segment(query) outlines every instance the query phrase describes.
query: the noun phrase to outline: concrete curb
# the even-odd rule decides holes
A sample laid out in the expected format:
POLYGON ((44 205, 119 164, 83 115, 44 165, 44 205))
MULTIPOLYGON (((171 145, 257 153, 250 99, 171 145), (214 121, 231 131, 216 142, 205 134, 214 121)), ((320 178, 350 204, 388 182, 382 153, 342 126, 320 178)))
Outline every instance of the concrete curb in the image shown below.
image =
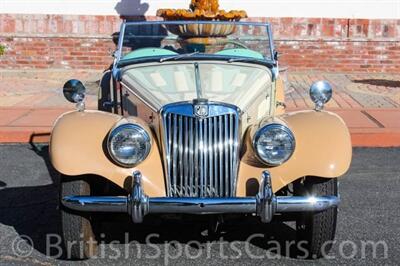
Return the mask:
MULTIPOLYGON (((343 118, 350 130, 353 147, 400 147, 400 110, 394 109, 339 109, 337 110, 329 110, 338 114, 343 118)), ((39 109, 29 108, 0 108, 0 143, 28 143, 32 142, 39 143, 44 143, 49 142, 52 126, 57 117, 70 109, 54 108, 56 109, 48 108, 39 109)), ((296 110, 287 110, 291 112, 296 110)))
POLYGON ((353 147, 400 147, 400 132, 369 132, 367 133, 351 133, 351 135, 352 143, 353 147))
POLYGON ((24 130, 2 129, 0 131, 0 144, 11 143, 45 143, 49 142, 50 139, 51 129, 43 130, 34 130, 28 129, 24 130))

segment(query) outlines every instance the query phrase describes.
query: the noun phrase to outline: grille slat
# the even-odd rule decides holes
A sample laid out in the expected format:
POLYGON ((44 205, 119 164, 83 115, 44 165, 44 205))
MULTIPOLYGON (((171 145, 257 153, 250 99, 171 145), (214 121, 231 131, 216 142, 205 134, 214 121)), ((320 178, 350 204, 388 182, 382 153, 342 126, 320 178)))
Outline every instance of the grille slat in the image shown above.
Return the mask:
POLYGON ((213 141, 212 121, 212 120, 213 119, 208 119, 208 144, 209 162, 209 166, 208 183, 210 187, 211 195, 211 196, 215 196, 216 194, 213 190, 213 173, 214 175, 213 168, 214 154, 212 145, 213 141))
POLYGON ((199 195, 199 185, 198 187, 199 181, 199 140, 198 141, 199 133, 199 129, 198 122, 196 121, 194 121, 195 127, 195 133, 194 137, 195 141, 194 152, 195 156, 194 163, 194 180, 195 185, 193 186, 195 195, 199 195))
MULTIPOLYGON (((230 160, 229 170, 231 173, 232 174, 228 175, 232 177, 235 170, 234 167, 233 162, 234 158, 233 147, 233 143, 232 141, 235 134, 233 124, 233 117, 231 114, 229 117, 229 142, 230 140, 229 147, 229 153, 232 155, 230 156, 232 160, 230 160)), ((233 180, 230 181, 231 187, 231 189, 234 189, 234 184, 233 180)))
POLYGON ((213 144, 214 148, 213 153, 215 157, 214 162, 214 175, 215 189, 215 193, 216 195, 220 195, 219 189, 220 185, 219 174, 219 166, 218 168, 219 162, 219 156, 218 133, 218 127, 216 126, 218 121, 218 118, 216 117, 213 118, 214 126, 214 138, 215 142, 213 144))
POLYGON ((200 191, 199 193, 200 197, 203 197, 204 193, 204 168, 203 161, 204 157, 203 148, 203 121, 201 120, 197 120, 197 121, 199 125, 199 163, 200 181, 199 179, 200 183, 199 189, 200 191))
MULTIPOLYGON (((173 149, 172 129, 172 123, 173 119, 172 118, 172 114, 169 114, 168 124, 167 131, 168 139, 167 144, 170 151, 174 150, 173 149)), ((171 164, 172 160, 171 155, 169 152, 167 155, 167 163, 168 167, 171 167, 173 166, 171 164)), ((170 186, 168 192, 172 191, 173 189, 171 186, 173 185, 171 184, 168 185, 170 186)), ((169 168, 168 170, 170 173, 171 169, 169 168)))
POLYGON ((224 186, 223 182, 224 178, 223 171, 224 171, 223 162, 223 128, 222 117, 218 117, 219 124, 218 122, 219 139, 218 143, 219 149, 219 168, 220 174, 219 172, 219 177, 220 183, 219 181, 220 188, 220 192, 219 190, 220 195, 224 196, 224 189, 223 191, 224 186))
POLYGON ((229 177, 230 177, 229 172, 229 163, 230 165, 229 158, 229 142, 228 144, 229 139, 229 135, 228 131, 229 125, 228 119, 229 115, 228 116, 224 116, 224 148, 225 154, 224 152, 225 160, 225 164, 224 162, 225 170, 225 185, 224 183, 225 189, 225 196, 228 197, 230 188, 229 177))
POLYGON ((183 169, 184 181, 184 188, 185 188, 184 192, 185 196, 190 196, 189 191, 186 190, 186 189, 188 186, 189 166, 190 168, 189 161, 189 148, 190 150, 189 141, 189 127, 188 123, 189 123, 188 117, 185 117, 184 122, 184 128, 185 126, 184 133, 185 138, 184 147, 185 150, 184 155, 184 161, 183 159, 184 165, 183 169))
POLYGON ((190 155, 190 173, 189 177, 188 177, 190 181, 190 185, 188 189, 189 191, 189 196, 193 196, 193 185, 194 167, 194 140, 193 123, 193 119, 190 118, 190 125, 189 129, 190 133, 189 135, 190 143, 190 151, 189 149, 190 155))
POLYGON ((181 117, 179 117, 179 126, 178 130, 179 134, 179 143, 178 147, 179 151, 179 157, 180 159, 178 163, 179 163, 179 181, 178 185, 180 185, 180 195, 183 195, 184 191, 182 190, 186 187, 184 187, 183 178, 184 173, 183 170, 183 147, 184 149, 183 140, 183 133, 184 135, 183 126, 183 118, 181 117))
POLYGON ((173 186, 173 190, 176 191, 177 189, 177 165, 178 159, 177 161, 178 156, 177 151, 178 147, 177 140, 177 135, 179 131, 177 129, 177 122, 176 115, 172 115, 173 117, 173 130, 172 128, 173 136, 173 146, 172 155, 173 159, 172 161, 172 165, 173 183, 172 181, 173 186))
POLYGON ((238 134, 239 119, 235 109, 225 107, 227 112, 204 118, 198 118, 186 113, 182 114, 173 110, 163 110, 163 126, 165 134, 164 147, 166 154, 167 188, 168 188, 167 195, 170 197, 231 197, 235 196, 235 190, 238 168, 238 144, 239 132, 238 134))

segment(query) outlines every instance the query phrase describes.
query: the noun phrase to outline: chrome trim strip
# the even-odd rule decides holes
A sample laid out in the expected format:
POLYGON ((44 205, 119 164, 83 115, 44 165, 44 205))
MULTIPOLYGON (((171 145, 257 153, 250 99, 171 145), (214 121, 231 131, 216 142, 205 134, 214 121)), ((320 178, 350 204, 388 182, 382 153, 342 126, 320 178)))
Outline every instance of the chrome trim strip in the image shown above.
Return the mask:
POLYGON ((197 99, 203 99, 203 93, 201 83, 201 79, 200 74, 199 65, 196 61, 194 64, 195 70, 195 83, 196 87, 197 99))
MULTIPOLYGON (((193 101, 183 101, 172 103, 165 105, 160 109, 160 113, 165 113, 165 110, 167 110, 171 113, 182 115, 182 116, 195 117, 193 113, 193 105, 194 105, 193 101)), ((207 101, 206 104, 210 107, 208 117, 213 117, 221 115, 221 113, 241 114, 244 113, 238 107, 234 105, 221 102, 211 101, 207 101)))

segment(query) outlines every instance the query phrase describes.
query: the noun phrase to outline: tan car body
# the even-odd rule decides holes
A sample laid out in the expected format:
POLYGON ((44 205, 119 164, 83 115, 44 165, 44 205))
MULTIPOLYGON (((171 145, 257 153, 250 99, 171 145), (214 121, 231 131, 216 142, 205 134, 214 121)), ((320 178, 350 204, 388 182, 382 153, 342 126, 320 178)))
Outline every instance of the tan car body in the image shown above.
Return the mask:
MULTIPOLYGON (((305 111, 289 113, 264 119, 248 127, 243 138, 236 196, 240 197, 253 195, 257 192, 262 171, 268 168, 271 173, 273 191, 275 192, 296 180, 309 175, 327 178, 334 178, 343 175, 349 168, 352 152, 348 129, 340 117, 330 112, 309 110, 305 111), (276 120, 285 124, 292 130, 296 140, 296 148, 294 154, 286 163, 276 167, 269 167, 263 164, 256 158, 251 145, 252 137, 255 131, 264 124, 276 120)), ((143 120, 135 117, 125 118, 119 115, 98 111, 74 111, 62 115, 55 123, 51 138, 50 149, 51 160, 55 168, 61 173, 68 176, 74 176, 88 174, 94 174, 102 177, 129 191, 132 183, 131 176, 134 170, 140 170, 143 176, 143 189, 147 196, 154 197, 166 197, 166 192, 162 153, 158 143, 157 132, 152 131, 143 120), (141 163, 134 168, 125 168, 117 165, 108 157, 106 142, 109 133, 116 125, 130 121, 142 125, 152 137, 152 146, 149 156, 141 163)))

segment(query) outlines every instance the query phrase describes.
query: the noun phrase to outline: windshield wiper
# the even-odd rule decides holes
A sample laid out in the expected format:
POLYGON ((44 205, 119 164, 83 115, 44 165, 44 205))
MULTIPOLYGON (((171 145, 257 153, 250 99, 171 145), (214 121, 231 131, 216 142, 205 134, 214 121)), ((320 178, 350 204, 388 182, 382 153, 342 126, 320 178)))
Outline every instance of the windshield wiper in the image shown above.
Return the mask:
POLYGON ((168 57, 165 57, 160 59, 160 63, 167 61, 174 60, 178 60, 183 58, 190 57, 192 56, 201 53, 198 51, 195 52, 187 54, 176 55, 168 57))
POLYGON ((228 60, 228 63, 239 62, 247 62, 256 61, 260 61, 260 59, 250 58, 232 58, 228 60))

